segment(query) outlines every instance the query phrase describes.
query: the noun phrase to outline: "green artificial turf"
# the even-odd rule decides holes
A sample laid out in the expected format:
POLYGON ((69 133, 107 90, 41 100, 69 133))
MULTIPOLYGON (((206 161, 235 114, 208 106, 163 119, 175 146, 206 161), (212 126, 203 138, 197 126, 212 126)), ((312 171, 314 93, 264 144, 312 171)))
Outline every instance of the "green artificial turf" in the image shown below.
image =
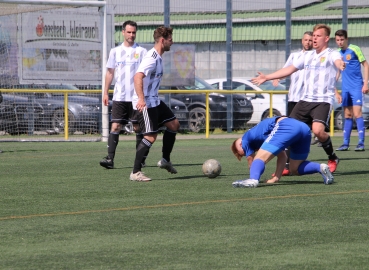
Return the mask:
MULTIPOLYGON (((233 181, 249 177, 246 159, 239 163, 230 151, 230 145, 234 139, 185 139, 177 140, 171 160, 179 172, 175 176, 155 166, 161 156, 161 140, 154 144, 147 160, 147 166, 143 170, 153 181, 144 183, 129 181, 135 153, 135 141, 120 141, 115 160, 115 169, 109 170, 100 167, 99 162, 106 154, 106 142, 29 142, 1 143, 0 159, 0 269, 368 269, 369 257, 368 253, 369 241, 368 227, 369 219, 368 152, 337 152, 341 159, 333 185, 324 185, 320 174, 283 177, 279 184, 269 185, 261 184, 257 189, 236 189, 231 186, 233 181), (222 174, 214 179, 203 177, 201 169, 202 163, 209 158, 217 159, 222 165, 222 174)), ((309 159, 320 163, 328 161, 323 149, 312 145, 309 159)), ((275 159, 268 164, 262 179, 268 179, 275 167, 275 159)), ((340 146, 342 138, 337 136, 333 140, 335 146, 340 146)))

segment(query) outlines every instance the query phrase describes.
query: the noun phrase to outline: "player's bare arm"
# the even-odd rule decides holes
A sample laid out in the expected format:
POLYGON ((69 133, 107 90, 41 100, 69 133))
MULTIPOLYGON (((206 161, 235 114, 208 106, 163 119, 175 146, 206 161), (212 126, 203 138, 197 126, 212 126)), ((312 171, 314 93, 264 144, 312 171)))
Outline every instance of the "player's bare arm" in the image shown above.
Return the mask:
POLYGON ((365 94, 369 92, 368 86, 369 76, 369 65, 367 61, 365 59, 361 64, 363 65, 364 69, 364 75, 363 77, 364 81, 362 89, 362 93, 364 93, 365 94))
POLYGON ((108 106, 109 98, 109 89, 114 77, 114 69, 112 68, 108 68, 105 77, 104 93, 103 98, 103 104, 106 106, 108 106))
POLYGON ((246 160, 247 158, 249 168, 250 168, 255 156, 255 153, 254 153, 249 156, 247 156, 246 160))
POLYGON ((134 79, 134 87, 138 97, 138 101, 136 106, 137 110, 142 111, 143 108, 146 107, 146 104, 144 96, 143 87, 143 80, 145 76, 143 73, 139 72, 135 74, 134 79))
POLYGON ((286 162, 287 162, 287 155, 285 151, 283 151, 279 153, 277 157, 275 174, 271 178, 264 182, 267 183, 275 183, 279 181, 281 179, 283 170, 284 170, 286 162))
POLYGON ((273 73, 266 75, 261 72, 258 72, 259 76, 254 78, 251 80, 254 84, 259 86, 260 85, 266 81, 276 79, 283 78, 288 76, 297 71, 298 69, 292 65, 289 66, 284 68, 283 68, 273 73))
POLYGON ((341 59, 336 59, 334 63, 337 68, 341 71, 342 71, 344 70, 346 66, 345 62, 341 59))

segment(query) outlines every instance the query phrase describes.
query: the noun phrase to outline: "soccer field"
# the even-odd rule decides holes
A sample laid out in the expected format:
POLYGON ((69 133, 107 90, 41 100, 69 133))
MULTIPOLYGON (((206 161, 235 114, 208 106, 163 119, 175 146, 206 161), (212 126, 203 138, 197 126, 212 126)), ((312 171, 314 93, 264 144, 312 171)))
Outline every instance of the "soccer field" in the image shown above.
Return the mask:
MULTIPOLYGON (((324 185, 320 174, 283 177, 279 183, 274 185, 262 185, 254 189, 236 189, 231 186, 233 181, 249 177, 246 159, 239 163, 229 149, 233 139, 177 139, 171 160, 179 173, 173 176, 155 165, 161 157, 161 140, 157 141, 151 149, 144 172, 154 180, 145 184, 128 180, 135 154, 135 141, 120 141, 115 160, 115 169, 107 170, 99 166, 99 162, 106 154, 106 142, 11 142, 1 143, 0 198, 0 269, 346 269, 368 269, 369 219, 368 152, 338 152, 341 161, 335 174, 335 184, 324 185), (222 165, 222 174, 214 179, 205 178, 201 172, 202 163, 209 158, 217 159, 222 165)), ((321 148, 312 145, 309 160, 327 163, 326 156, 321 148)), ((268 164, 262 180, 267 179, 273 172, 276 164, 274 159, 268 164)), ((342 137, 333 137, 333 143, 336 148, 341 144, 342 137)))

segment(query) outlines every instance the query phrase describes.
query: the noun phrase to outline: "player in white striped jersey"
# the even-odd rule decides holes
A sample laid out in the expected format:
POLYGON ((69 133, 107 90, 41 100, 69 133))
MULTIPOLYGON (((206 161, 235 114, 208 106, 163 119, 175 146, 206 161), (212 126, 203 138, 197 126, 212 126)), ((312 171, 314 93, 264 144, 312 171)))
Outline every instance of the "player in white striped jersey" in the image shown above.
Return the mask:
POLYGON ((336 78, 338 70, 344 70, 345 64, 337 50, 328 48, 330 30, 329 26, 322 24, 316 24, 313 30, 313 48, 316 50, 305 52, 303 57, 295 60, 291 66, 283 68, 271 74, 266 75, 259 72, 259 76, 252 79, 253 83, 259 85, 267 80, 285 77, 298 70, 305 69, 304 78, 304 93, 301 99, 296 105, 291 113, 290 117, 297 119, 311 126, 313 132, 322 144, 324 150, 328 156, 328 165, 332 173, 336 170, 339 160, 334 152, 330 136, 324 131, 328 127, 329 118, 336 92, 335 88, 336 78))
MULTIPOLYGON (((294 107, 301 98, 303 94, 304 73, 304 69, 295 72, 291 74, 290 78, 291 80, 289 88, 288 99, 288 110, 287 114, 290 115, 294 107)), ((295 52, 291 53, 289 57, 283 67, 283 68, 292 65, 294 60, 302 57, 305 52, 312 50, 313 46, 313 31, 306 31, 303 36, 301 41, 302 45, 302 50, 295 52)), ((273 80, 273 84, 278 84, 280 79, 273 80)))
POLYGON ((166 126, 163 137, 162 158, 158 163, 159 167, 173 174, 177 173, 170 160, 170 156, 175 142, 177 132, 180 126, 178 121, 171 110, 164 102, 160 101, 158 94, 160 84, 163 74, 163 61, 162 56, 165 51, 169 51, 173 43, 172 36, 172 28, 161 26, 154 31, 154 37, 155 43, 153 48, 147 52, 134 77, 135 94, 133 96, 132 102, 135 114, 135 118, 138 122, 140 132, 145 136, 137 147, 133 170, 130 176, 130 180, 135 181, 139 181, 146 182, 152 180, 141 171, 142 160, 147 156, 151 146, 155 142, 160 125, 166 126))
MULTIPOLYGON (((146 49, 135 43, 137 24, 132 21, 125 21, 122 26, 122 33, 124 40, 120 46, 111 49, 107 63, 107 70, 105 80, 103 102, 106 107, 109 103, 109 88, 114 78, 115 80, 114 92, 112 100, 111 130, 108 139, 108 155, 104 159, 100 161, 100 165, 108 169, 114 168, 114 161, 116 149, 119 141, 119 135, 123 125, 127 124, 133 113, 132 102, 132 96, 134 92, 134 87, 133 78, 139 65, 147 51, 146 49)), ((141 134, 136 134, 136 144, 137 146, 143 137, 141 134)))
MULTIPOLYGON (((291 81, 289 88, 288 98, 287 115, 289 116, 297 103, 302 97, 304 88, 303 89, 304 79, 304 69, 292 73, 290 77, 291 81)), ((313 46, 313 32, 309 31, 306 31, 303 36, 301 41, 302 45, 302 50, 295 52, 291 53, 289 57, 283 67, 287 67, 293 64, 293 61, 303 56, 306 51, 312 50, 313 46)), ((289 150, 286 150, 288 159, 287 160, 286 166, 282 174, 284 176, 290 175, 289 164, 289 150)), ((273 80, 273 85, 278 85, 280 79, 273 80)))

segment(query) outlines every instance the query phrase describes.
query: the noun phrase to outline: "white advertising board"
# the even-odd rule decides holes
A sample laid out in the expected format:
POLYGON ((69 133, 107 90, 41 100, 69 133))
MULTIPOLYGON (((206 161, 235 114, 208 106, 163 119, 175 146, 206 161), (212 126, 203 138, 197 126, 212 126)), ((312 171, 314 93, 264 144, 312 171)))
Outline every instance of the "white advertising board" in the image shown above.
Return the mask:
MULTIPOLYGON (((20 33, 19 51, 21 62, 19 69, 19 77, 20 83, 45 83, 54 84, 58 83, 69 84, 101 84, 102 68, 102 43, 103 31, 102 27, 103 14, 96 8, 62 8, 58 9, 46 10, 37 12, 25 13, 20 16, 20 24, 21 28, 20 33)), ((113 38, 113 17, 111 14, 106 18, 109 26, 107 32, 107 46, 108 52, 113 45, 112 36, 113 38)))

